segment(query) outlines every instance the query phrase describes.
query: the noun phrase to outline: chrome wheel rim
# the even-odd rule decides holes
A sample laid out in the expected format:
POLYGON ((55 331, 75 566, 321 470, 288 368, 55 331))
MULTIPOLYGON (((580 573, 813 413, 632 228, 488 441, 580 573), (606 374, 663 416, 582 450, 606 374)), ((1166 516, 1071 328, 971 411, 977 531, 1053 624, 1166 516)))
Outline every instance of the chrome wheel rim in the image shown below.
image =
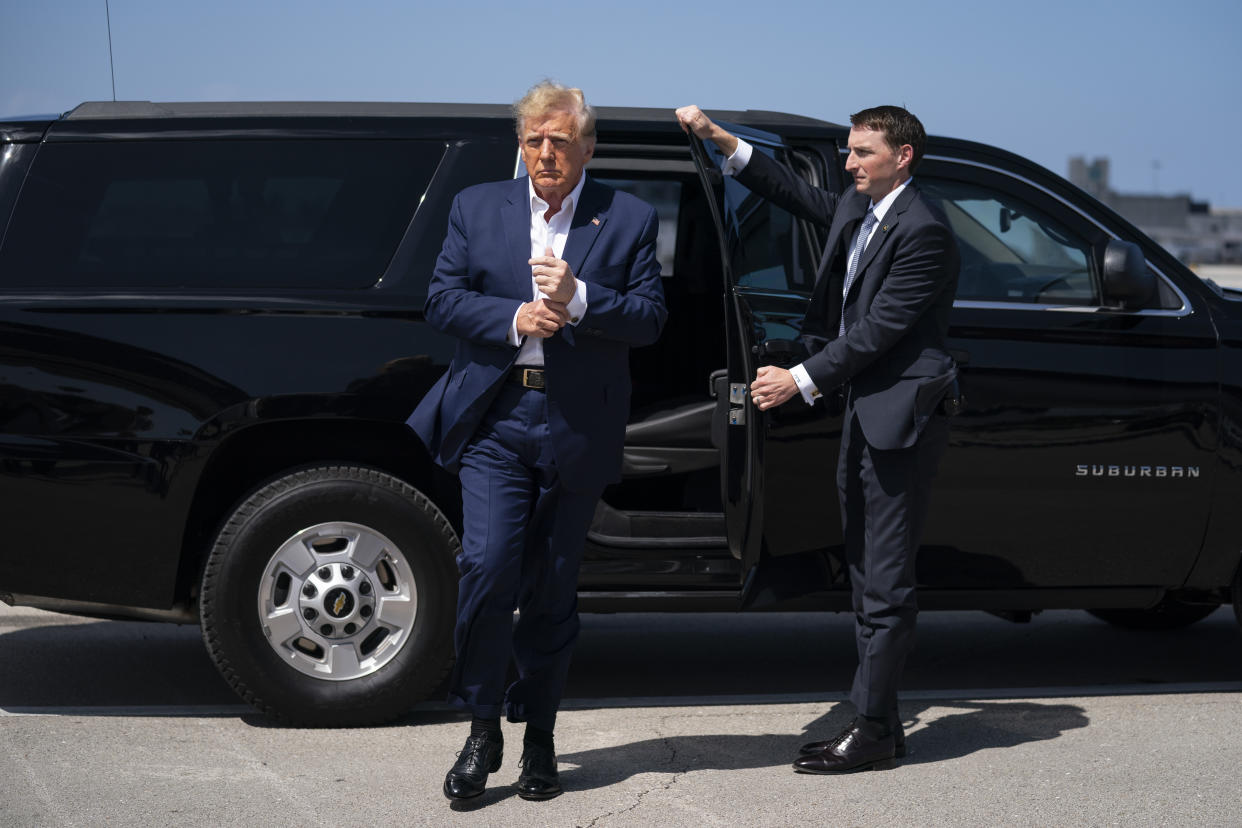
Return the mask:
POLYGON ((386 666, 408 642, 417 619, 417 594, 405 554, 384 535, 367 526, 345 522, 322 523, 299 531, 277 549, 264 571, 258 589, 258 611, 264 638, 285 663, 304 674, 326 680, 343 681, 367 676, 386 666))

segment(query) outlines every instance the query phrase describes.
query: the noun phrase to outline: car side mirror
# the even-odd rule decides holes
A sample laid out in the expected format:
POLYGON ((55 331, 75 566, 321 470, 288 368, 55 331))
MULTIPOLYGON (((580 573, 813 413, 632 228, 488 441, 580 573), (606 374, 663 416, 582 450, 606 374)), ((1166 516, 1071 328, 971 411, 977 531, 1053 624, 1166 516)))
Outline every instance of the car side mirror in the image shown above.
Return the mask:
POLYGON ((1114 239, 1107 242, 1103 255, 1102 284, 1105 305, 1130 310, 1146 307, 1156 292, 1155 277, 1148 268, 1142 250, 1134 243, 1114 239))

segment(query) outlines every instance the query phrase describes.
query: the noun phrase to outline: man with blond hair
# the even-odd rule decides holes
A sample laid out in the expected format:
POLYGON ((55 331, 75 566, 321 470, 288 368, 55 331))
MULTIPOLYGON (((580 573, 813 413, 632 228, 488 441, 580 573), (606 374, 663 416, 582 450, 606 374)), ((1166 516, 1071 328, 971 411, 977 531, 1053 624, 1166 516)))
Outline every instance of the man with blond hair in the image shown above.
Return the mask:
POLYGON ((656 341, 666 317, 656 255, 657 216, 649 205, 590 179, 583 171, 595 147, 595 116, 580 90, 545 81, 532 88, 514 107, 519 147, 528 176, 466 188, 454 199, 445 241, 431 281, 424 315, 433 326, 459 339, 450 367, 408 420, 438 463, 461 477, 463 526, 455 644, 457 657, 449 688, 449 701, 472 713, 471 733, 443 783, 449 799, 467 799, 483 794, 489 774, 499 770, 504 752, 499 717, 526 724, 517 793, 524 799, 547 799, 561 794, 552 733, 578 629, 577 576, 587 530, 603 487, 619 478, 630 395, 628 349, 656 341), (506 686, 511 661, 519 678, 506 686))

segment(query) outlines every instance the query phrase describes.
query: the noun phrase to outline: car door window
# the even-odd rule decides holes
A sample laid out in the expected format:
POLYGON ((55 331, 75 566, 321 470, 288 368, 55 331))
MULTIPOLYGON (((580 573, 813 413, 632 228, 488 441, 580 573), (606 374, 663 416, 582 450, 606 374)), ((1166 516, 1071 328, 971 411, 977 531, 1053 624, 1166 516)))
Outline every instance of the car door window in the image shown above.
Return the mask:
POLYGON ((959 241, 962 259, 957 299, 994 302, 1092 306, 1100 304, 1099 280, 1094 268, 1091 243, 1042 211, 1010 194, 975 184, 944 179, 919 177, 918 185, 924 194, 940 205, 959 241))

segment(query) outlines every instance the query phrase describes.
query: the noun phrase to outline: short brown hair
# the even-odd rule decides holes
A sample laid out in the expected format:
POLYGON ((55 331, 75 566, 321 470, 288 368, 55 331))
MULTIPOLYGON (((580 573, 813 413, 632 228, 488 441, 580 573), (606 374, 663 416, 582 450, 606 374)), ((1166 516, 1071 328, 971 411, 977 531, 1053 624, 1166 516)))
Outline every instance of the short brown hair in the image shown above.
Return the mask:
POLYGON ((526 120, 555 111, 566 111, 575 115, 577 122, 577 134, 573 137, 591 139, 595 137, 595 114, 593 109, 586 101, 581 89, 568 87, 546 78, 529 89, 525 95, 514 104, 513 109, 516 130, 520 140, 526 120))
POLYGON ((919 119, 903 107, 886 105, 865 109, 850 116, 850 121, 853 126, 883 132, 886 144, 895 152, 908 143, 913 151, 909 169, 912 174, 923 156, 926 139, 926 133, 919 119))

